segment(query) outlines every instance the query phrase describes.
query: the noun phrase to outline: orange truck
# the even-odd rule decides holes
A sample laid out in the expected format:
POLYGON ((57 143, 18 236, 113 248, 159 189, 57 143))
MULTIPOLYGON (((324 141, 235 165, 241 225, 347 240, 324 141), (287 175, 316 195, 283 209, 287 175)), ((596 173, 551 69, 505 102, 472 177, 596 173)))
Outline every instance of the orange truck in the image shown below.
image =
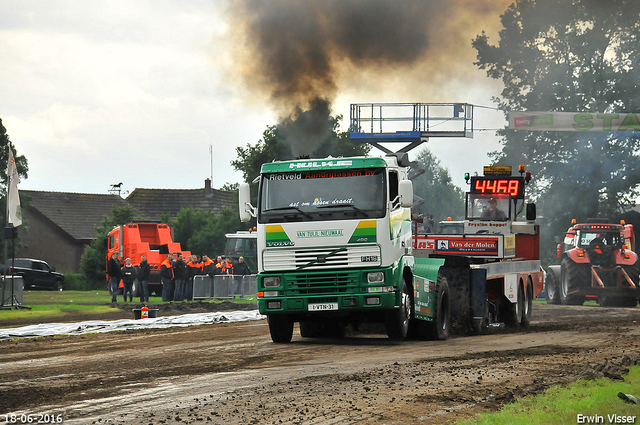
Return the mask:
MULTIPOLYGON (((186 257, 190 255, 190 251, 183 251, 179 243, 173 241, 171 229, 166 223, 147 221, 134 221, 129 223, 115 227, 109 233, 107 242, 108 246, 107 264, 114 252, 118 252, 121 260, 130 258, 134 266, 138 266, 141 261, 141 256, 145 255, 150 266, 149 287, 149 292, 160 297, 162 293, 162 286, 160 278, 160 266, 165 259, 167 253, 180 252, 186 257)), ((133 295, 138 296, 139 285, 136 279, 133 288, 133 295)), ((123 289, 123 285, 121 280, 119 288, 123 289)))

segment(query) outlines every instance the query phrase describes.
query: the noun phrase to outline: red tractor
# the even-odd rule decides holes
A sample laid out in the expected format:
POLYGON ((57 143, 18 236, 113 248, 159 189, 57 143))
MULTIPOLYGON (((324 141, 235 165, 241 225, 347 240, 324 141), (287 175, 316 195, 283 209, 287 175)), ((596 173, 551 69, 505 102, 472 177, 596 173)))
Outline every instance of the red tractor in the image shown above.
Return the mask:
POLYGON ((609 223, 607 218, 588 219, 586 224, 576 224, 574 219, 572 225, 566 233, 564 241, 557 246, 557 254, 561 261, 561 265, 548 266, 545 282, 547 304, 582 305, 587 298, 596 299, 600 305, 631 307, 637 305, 640 294, 640 263, 637 255, 634 251, 635 245, 633 226, 622 221, 618 224, 609 223))

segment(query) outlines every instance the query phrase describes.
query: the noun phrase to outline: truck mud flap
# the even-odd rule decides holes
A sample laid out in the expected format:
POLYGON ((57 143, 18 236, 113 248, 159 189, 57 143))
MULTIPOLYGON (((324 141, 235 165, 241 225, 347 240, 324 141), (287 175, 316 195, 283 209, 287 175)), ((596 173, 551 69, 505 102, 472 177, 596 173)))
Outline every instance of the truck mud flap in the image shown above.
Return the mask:
POLYGON ((481 322, 485 315, 486 270, 471 270, 470 268, 450 267, 444 266, 440 268, 440 274, 447 278, 449 284, 451 316, 452 324, 456 327, 465 332, 473 330, 473 318, 479 318, 481 322))

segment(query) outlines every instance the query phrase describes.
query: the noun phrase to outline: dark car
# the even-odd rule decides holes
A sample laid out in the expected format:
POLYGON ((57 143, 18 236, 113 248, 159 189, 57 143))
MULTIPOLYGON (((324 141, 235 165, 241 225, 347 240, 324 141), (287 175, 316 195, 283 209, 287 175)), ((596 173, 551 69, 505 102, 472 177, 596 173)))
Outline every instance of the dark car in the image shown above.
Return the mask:
POLYGON ((50 267, 45 261, 33 259, 19 258, 14 259, 8 259, 6 262, 6 275, 22 276, 25 289, 46 289, 62 291, 64 287, 64 275, 55 271, 55 268, 50 267))

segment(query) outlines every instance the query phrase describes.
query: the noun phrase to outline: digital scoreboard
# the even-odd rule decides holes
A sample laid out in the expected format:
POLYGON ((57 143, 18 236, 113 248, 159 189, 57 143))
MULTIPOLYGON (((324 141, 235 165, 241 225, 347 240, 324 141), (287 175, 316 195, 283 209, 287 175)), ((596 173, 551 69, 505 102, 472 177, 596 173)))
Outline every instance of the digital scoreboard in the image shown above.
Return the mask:
POLYGON ((471 187, 470 193, 488 195, 508 195, 517 199, 524 199, 524 194, 525 178, 516 176, 503 176, 495 175, 493 176, 475 176, 471 177, 471 187))

